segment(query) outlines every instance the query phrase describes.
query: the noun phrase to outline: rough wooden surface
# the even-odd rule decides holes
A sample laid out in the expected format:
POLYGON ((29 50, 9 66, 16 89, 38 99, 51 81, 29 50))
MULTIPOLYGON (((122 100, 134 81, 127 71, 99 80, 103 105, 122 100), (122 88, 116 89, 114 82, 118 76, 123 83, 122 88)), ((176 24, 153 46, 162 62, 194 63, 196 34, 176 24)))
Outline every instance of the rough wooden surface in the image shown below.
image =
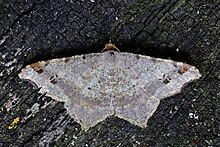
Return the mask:
POLYGON ((192 145, 205 146, 211 145, 220 146, 220 101, 220 52, 219 47, 220 25, 219 21, 220 15, 220 2, 215 0, 207 2, 177 0, 143 1, 113 1, 109 2, 101 1, 37 1, 0 1, 0 118, 0 146, 87 146, 157 146, 161 145, 180 146, 192 145), (85 53, 98 52, 102 49, 104 44, 108 41, 109 37, 124 51, 144 54, 164 58, 169 57, 178 61, 185 61, 197 67, 203 75, 200 79, 186 86, 180 94, 162 100, 156 112, 148 122, 148 128, 142 129, 116 117, 110 117, 84 133, 78 124, 67 115, 62 103, 53 100, 38 92, 39 90, 29 82, 19 79, 17 75, 20 69, 29 63, 39 60, 85 53))

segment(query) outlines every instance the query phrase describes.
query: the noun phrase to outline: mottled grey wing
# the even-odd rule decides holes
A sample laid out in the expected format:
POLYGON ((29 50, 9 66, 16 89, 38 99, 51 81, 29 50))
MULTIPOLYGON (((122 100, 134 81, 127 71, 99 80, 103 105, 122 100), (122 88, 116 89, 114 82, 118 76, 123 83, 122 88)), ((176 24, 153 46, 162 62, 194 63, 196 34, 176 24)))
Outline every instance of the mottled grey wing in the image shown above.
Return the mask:
POLYGON ((30 65, 23 69, 19 76, 21 78, 28 79, 34 82, 37 86, 41 88, 40 92, 45 92, 54 99, 65 102, 65 105, 69 114, 74 118, 86 129, 95 124, 99 121, 104 119, 108 116, 113 114, 113 109, 111 105, 111 99, 110 97, 111 93, 104 90, 109 87, 104 85, 109 82, 105 79, 106 73, 110 73, 114 65, 112 60, 108 57, 111 54, 101 54, 97 53, 95 54, 90 54, 65 58, 43 61, 30 65))
POLYGON ((168 97, 180 92, 184 84, 189 82, 195 79, 197 79, 201 76, 198 70, 194 67, 190 65, 170 60, 159 59, 146 56, 138 55, 130 53, 116 53, 117 61, 118 61, 116 67, 118 70, 117 74, 118 74, 119 81, 117 86, 118 92, 117 96, 113 100, 113 105, 115 109, 116 115, 132 122, 137 125, 142 126, 146 126, 147 121, 157 109, 159 102, 162 98, 168 97))
POLYGON ((29 79, 37 84, 38 87, 42 87, 40 92, 47 92, 47 95, 59 101, 64 101, 67 109, 68 113, 80 123, 84 129, 88 129, 89 127, 93 126, 98 122, 113 114, 114 110, 116 115, 125 119, 139 126, 145 126, 148 119, 156 110, 159 104, 160 99, 173 95, 181 91, 182 86, 186 83, 192 80, 201 77, 197 69, 187 64, 180 63, 169 60, 158 59, 129 53, 121 53, 108 51, 108 52, 94 54, 90 54, 65 58, 39 62, 26 67, 19 75, 22 78, 29 79))
POLYGON ((50 96, 59 101, 63 101, 64 102, 66 98, 69 98, 75 90, 74 89, 78 86, 77 81, 90 68, 92 68, 88 66, 91 66, 95 64, 97 58, 93 58, 99 56, 99 54, 92 54, 87 56, 91 56, 89 62, 88 63, 88 59, 84 60, 84 56, 77 56, 66 58, 54 59, 46 61, 41 61, 27 66, 19 73, 19 77, 21 78, 28 79, 34 82, 39 87, 41 87, 40 92, 44 93, 46 92, 48 96, 50 96))

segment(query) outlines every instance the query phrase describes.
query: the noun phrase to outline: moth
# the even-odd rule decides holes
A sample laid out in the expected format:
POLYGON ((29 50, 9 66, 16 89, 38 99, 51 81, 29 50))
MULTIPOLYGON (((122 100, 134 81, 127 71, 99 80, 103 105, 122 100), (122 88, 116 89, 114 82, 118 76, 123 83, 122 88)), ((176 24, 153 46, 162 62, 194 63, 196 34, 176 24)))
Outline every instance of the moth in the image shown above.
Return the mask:
POLYGON ((193 80, 201 78, 201 75, 198 69, 191 65, 170 60, 162 59, 136 54, 124 52, 119 52, 119 49, 112 43, 110 42, 105 45, 105 47, 101 53, 95 53, 80 55, 64 58, 54 59, 46 61, 42 61, 26 66, 19 74, 19 78, 28 79, 34 82, 39 87, 41 87, 40 92, 44 93, 54 99, 61 102, 65 102, 65 107, 69 115, 79 123, 81 124, 82 128, 86 130, 91 127, 95 126, 98 122, 102 121, 109 116, 114 115, 124 119, 135 125, 142 127, 146 127, 148 119, 151 117, 156 110, 159 104, 161 99, 180 93, 183 86, 193 80))

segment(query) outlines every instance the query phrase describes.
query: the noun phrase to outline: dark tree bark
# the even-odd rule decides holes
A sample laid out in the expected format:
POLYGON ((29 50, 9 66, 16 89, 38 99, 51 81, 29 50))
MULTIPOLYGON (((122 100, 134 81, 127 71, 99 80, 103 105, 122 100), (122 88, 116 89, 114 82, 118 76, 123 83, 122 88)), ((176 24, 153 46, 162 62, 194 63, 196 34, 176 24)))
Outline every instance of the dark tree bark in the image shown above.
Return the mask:
POLYGON ((109 2, 93 0, 76 1, 72 0, 60 1, 12 1, 2 0, 0 4, 0 124, 0 146, 91 146, 169 146, 212 146, 220 146, 220 70, 220 20, 220 2, 215 0, 211 1, 185 1, 181 0, 139 1, 130 0, 126 1, 113 1, 109 2), (203 75, 200 79, 187 85, 180 94, 162 100, 157 110, 148 122, 147 128, 142 129, 116 117, 111 117, 84 132, 79 125, 67 114, 63 104, 41 94, 38 89, 29 82, 18 78, 18 74, 22 67, 36 61, 54 58, 94 52, 100 52, 110 37, 122 51, 130 52, 165 58, 169 57, 174 60, 187 62, 197 67, 203 75))

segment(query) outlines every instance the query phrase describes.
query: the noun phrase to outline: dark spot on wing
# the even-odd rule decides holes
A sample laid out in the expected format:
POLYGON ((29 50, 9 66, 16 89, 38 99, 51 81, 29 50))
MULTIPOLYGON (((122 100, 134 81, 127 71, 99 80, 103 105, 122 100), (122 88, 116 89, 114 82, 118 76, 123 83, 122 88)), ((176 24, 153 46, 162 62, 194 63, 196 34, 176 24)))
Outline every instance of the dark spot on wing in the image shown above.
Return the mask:
POLYGON ((64 61, 66 63, 70 61, 70 58, 65 58, 64 61))
POLYGON ((49 61, 45 61, 45 65, 46 67, 49 63, 49 61))
POLYGON ((43 72, 42 68, 41 70, 40 68, 37 72, 40 74, 44 73, 43 72))
POLYGON ((177 68, 177 63, 173 61, 172 63, 175 68, 177 68))
POLYGON ((50 80, 51 83, 55 85, 58 81, 54 78, 55 79, 50 80))
POLYGON ((114 53, 115 52, 111 51, 109 52, 112 57, 114 54, 114 53))
POLYGON ((135 58, 140 59, 140 56, 138 55, 135 56, 137 57, 135 58))
POLYGON ((52 80, 54 77, 55 76, 51 76, 49 80, 52 80))
POLYGON ((38 74, 42 74, 44 72, 40 65, 40 63, 34 63, 30 65, 38 74))
POLYGON ((183 70, 179 69, 178 68, 178 73, 182 75, 184 72, 183 70))
POLYGON ((164 84, 168 84, 170 81, 171 80, 165 79, 163 81, 164 84))
POLYGON ((156 63, 157 61, 157 59, 153 57, 150 58, 152 62, 156 63))
POLYGON ((188 71, 188 70, 191 66, 184 65, 180 68, 179 68, 177 72, 182 75, 183 74, 188 71))
POLYGON ((49 78, 50 82, 51 83, 55 85, 60 79, 58 76, 59 75, 54 75, 49 78))
POLYGON ((168 76, 166 75, 162 75, 164 76, 160 79, 158 80, 161 80, 164 84, 168 84, 171 80, 172 79, 168 76))
POLYGON ((84 55, 83 54, 82 59, 86 59, 86 56, 84 55))

